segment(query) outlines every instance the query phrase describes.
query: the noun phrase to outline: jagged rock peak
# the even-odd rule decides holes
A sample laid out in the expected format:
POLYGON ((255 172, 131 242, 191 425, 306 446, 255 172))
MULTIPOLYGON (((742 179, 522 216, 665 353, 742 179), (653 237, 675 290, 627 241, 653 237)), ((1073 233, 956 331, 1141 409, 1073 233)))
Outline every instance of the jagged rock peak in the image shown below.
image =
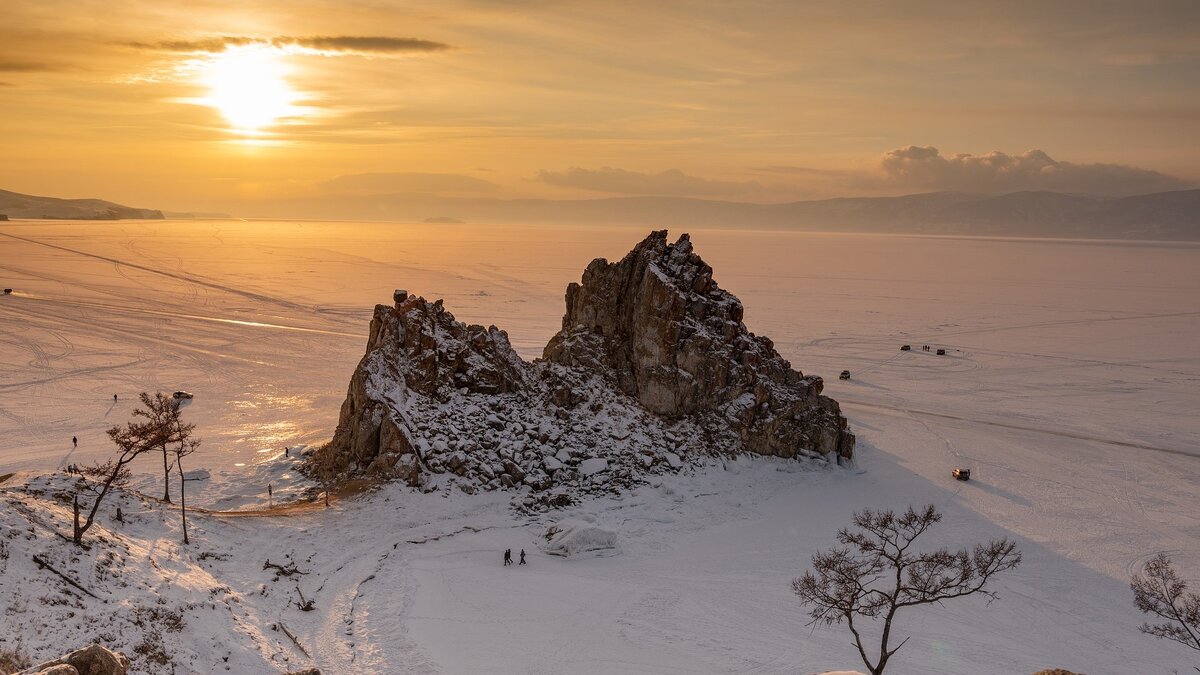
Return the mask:
POLYGON ((392 304, 376 306, 365 354, 352 378, 333 439, 320 455, 343 468, 401 478, 429 490, 448 481, 467 491, 527 486, 536 492, 562 488, 544 501, 562 504, 578 493, 624 489, 646 474, 674 471, 703 455, 749 452, 785 457, 819 457, 829 461, 853 456, 854 439, 835 401, 821 395, 822 378, 802 375, 777 353, 769 339, 751 334, 742 322, 742 303, 712 280, 712 268, 694 253, 688 235, 669 245, 665 230, 652 233, 617 264, 597 259, 586 268, 581 282, 568 285, 562 330, 549 341, 542 359, 529 364, 518 357, 502 329, 459 323, 442 305, 397 289, 392 304))
POLYGON ((848 433, 836 402, 820 395, 824 385, 820 377, 806 377, 780 356, 769 339, 751 334, 743 323, 743 304, 714 281, 711 268, 695 253, 687 233, 669 245, 666 231, 654 231, 617 264, 596 258, 586 269, 581 282, 568 285, 562 330, 550 342, 543 353, 546 360, 567 365, 610 369, 621 389, 655 413, 672 418, 715 411, 728 420, 753 452, 792 457, 798 447, 814 447, 820 451, 852 456, 854 437, 848 433))

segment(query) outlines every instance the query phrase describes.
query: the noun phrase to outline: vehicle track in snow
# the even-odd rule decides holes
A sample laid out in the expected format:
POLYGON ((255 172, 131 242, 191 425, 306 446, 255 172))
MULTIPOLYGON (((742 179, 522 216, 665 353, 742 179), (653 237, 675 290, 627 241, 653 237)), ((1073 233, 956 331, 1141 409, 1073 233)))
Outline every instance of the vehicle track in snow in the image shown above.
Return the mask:
POLYGON ((1133 442, 1123 441, 1082 434, 1039 427, 988 420, 897 406, 839 397, 839 403, 846 405, 888 410, 914 415, 959 421, 1002 428, 1113 445, 1195 458, 1200 458, 1200 453, 1133 442))
POLYGON ((218 283, 190 274, 159 269, 69 247, 20 236, 5 232, 0 232, 0 236, 73 254, 107 262, 120 266, 162 276, 173 279, 226 292, 264 303, 272 304, 307 313, 311 312, 312 308, 298 303, 218 283))
POLYGON ((22 292, 14 292, 12 296, 37 302, 42 302, 70 306, 93 308, 124 314, 143 314, 178 319, 218 323, 246 327, 327 335, 360 339, 364 338, 365 334, 330 330, 274 323, 202 315, 137 307, 132 307, 62 298, 57 298, 22 292))

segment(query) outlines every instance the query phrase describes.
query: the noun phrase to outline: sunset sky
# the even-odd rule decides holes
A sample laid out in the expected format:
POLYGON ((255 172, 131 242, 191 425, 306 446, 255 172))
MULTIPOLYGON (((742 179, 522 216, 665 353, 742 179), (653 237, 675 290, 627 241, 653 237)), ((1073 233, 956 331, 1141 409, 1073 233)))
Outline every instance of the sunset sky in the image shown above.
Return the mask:
POLYGON ((288 198, 393 193, 566 199, 628 195, 664 195, 761 202, 944 190, 990 192, 1041 189, 1099 194, 1125 194, 1194 187, 1200 180, 1200 2, 510 2, 288 1, 171 3, 158 0, 10 0, 0 4, 0 129, 5 157, 0 166, 0 189, 62 197, 97 197, 153 208, 229 211, 288 198))

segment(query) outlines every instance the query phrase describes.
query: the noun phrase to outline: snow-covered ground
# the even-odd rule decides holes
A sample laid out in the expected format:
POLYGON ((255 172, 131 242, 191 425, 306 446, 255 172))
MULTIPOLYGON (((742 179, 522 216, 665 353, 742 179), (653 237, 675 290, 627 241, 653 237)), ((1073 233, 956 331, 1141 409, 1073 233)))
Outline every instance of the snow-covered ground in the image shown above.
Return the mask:
MULTIPOLYGON (((798 368, 826 376, 826 393, 840 400, 860 441, 858 473, 769 460, 741 460, 666 479, 622 499, 592 502, 530 522, 504 509, 510 495, 414 495, 395 485, 334 507, 252 519, 196 514, 194 546, 180 549, 174 515, 147 501, 137 522, 112 529, 140 591, 96 579, 91 554, 76 560, 53 538, 9 539, 9 567, 0 584, 11 597, 0 614, 0 637, 19 636, 31 651, 58 653, 97 636, 91 623, 64 619, 35 601, 62 591, 52 577, 31 567, 27 549, 60 559, 118 607, 192 602, 188 629, 162 638, 191 671, 273 672, 310 661, 274 624, 281 622, 328 672, 814 672, 861 667, 842 630, 809 627, 788 586, 858 507, 936 503, 947 517, 931 540, 960 545, 1004 534, 1019 539, 1026 563, 997 583, 998 601, 961 600, 905 618, 901 630, 913 635, 889 673, 1020 673, 1055 665, 1090 673, 1185 673, 1196 659, 1186 649, 1141 635, 1128 588, 1128 572, 1157 551, 1170 551, 1189 578, 1200 580, 1200 246, 1188 244, 1026 241, 699 230, 692 237, 720 284, 742 298, 751 330, 768 335, 798 368), (589 521, 616 534, 616 547, 580 557, 547 556, 538 547, 544 527, 559 520, 589 521), (296 582, 261 570, 293 550, 315 612, 294 608, 296 582), (528 566, 500 567, 504 548, 528 552, 528 566), (972 468, 971 483, 950 480, 953 465, 972 468), (923 344, 948 350, 946 357, 920 351, 923 344)), ((138 391, 186 389, 196 394, 185 410, 205 442, 190 464, 210 477, 189 484, 189 502, 226 511, 266 505, 266 488, 301 489, 283 448, 327 439, 363 344, 371 309, 399 287, 445 302, 459 319, 505 327, 518 351, 533 358, 561 321, 563 289, 594 256, 619 257, 645 234, 641 229, 195 221, 133 223, 9 222, 0 227, 0 284, 15 291, 0 298, 0 471, 44 471, 108 456, 104 429, 125 420, 138 391)), ((9 483, 3 489, 0 526, 14 531, 32 508, 66 530, 65 509, 9 483)), ((151 494, 161 491, 149 460, 137 484, 151 494)), ((105 610, 86 598, 87 615, 105 610)))

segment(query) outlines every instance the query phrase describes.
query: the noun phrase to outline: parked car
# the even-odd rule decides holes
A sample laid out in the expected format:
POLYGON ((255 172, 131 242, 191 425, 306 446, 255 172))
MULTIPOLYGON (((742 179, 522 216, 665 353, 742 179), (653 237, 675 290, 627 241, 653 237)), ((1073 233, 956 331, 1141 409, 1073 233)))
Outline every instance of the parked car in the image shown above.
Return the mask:
POLYGON ((953 469, 952 474, 955 479, 963 481, 968 481, 970 478, 970 469, 956 468, 953 469))
POLYGON ((946 350, 942 348, 940 348, 936 350, 936 355, 946 355, 946 350))
POLYGON ((172 395, 173 398, 178 400, 181 399, 191 399, 195 396, 192 393, 184 391, 175 391, 172 395))
POLYGON ((901 351, 909 351, 911 350, 911 346, 907 344, 903 345, 902 344, 901 351))
POLYGON ((839 378, 842 380, 849 380, 850 378, 850 371, 848 370, 843 370, 840 374, 839 378))

